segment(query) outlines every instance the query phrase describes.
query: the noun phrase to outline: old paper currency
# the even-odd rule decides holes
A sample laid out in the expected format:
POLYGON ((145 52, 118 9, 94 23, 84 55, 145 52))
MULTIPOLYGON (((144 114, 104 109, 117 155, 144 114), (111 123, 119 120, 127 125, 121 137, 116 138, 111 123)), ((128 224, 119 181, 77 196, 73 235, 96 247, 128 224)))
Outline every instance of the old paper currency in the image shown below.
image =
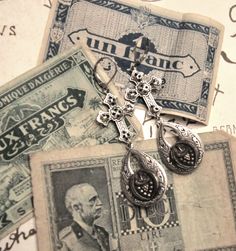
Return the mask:
MULTIPOLYGON (((0 81, 0 85, 2 85, 18 75, 30 69, 36 65, 44 29, 49 11, 52 4, 52 0, 41 0, 37 1, 25 0, 12 1, 6 0, 1 0, 0 3, 0 38, 1 42, 0 51, 1 58, 0 67, 1 71, 0 81)), ((221 58, 217 75, 216 91, 213 99, 214 103, 211 110, 211 114, 208 126, 204 126, 198 130, 199 124, 193 128, 201 132, 219 129, 224 130, 236 136, 236 126, 234 114, 228 105, 235 102, 236 86, 233 80, 235 75, 236 49, 235 44, 236 34, 235 24, 236 16, 235 12, 236 8, 234 1, 206 0, 203 5, 194 0, 182 0, 181 3, 176 0, 161 0, 150 4, 177 11, 184 13, 195 13, 210 17, 220 22, 225 25, 224 40, 221 48, 227 56, 228 60, 222 57, 221 58)), ((147 124, 147 134, 150 135, 150 126, 147 124)))
MULTIPOLYGON (((234 112, 232 110, 232 106, 235 102, 236 92, 236 85, 234 85, 236 61, 236 48, 235 44, 236 36, 236 28, 235 24, 236 16, 236 6, 234 1, 226 1, 223 3, 222 1, 208 0, 204 2, 204 6, 197 1, 182 0, 181 3, 175 0, 159 1, 158 5, 162 7, 169 8, 179 11, 201 13, 217 20, 225 26, 224 38, 223 40, 221 58, 217 75, 217 81, 213 101, 210 118, 208 126, 199 126, 199 124, 187 124, 198 132, 202 132, 216 130, 223 130, 235 136, 236 136, 236 120, 234 112)), ((189 121, 180 119, 179 122, 185 124, 189 121)), ((177 119, 173 117, 170 119, 177 119)))
MULTIPOLYGON (((120 175, 123 157, 126 151, 124 146, 114 144, 112 148, 105 146, 99 146, 60 151, 54 151, 43 154, 39 153, 31 157, 33 191, 35 202, 36 223, 38 231, 38 240, 39 250, 100 250, 94 247, 95 239, 91 240, 85 230, 84 218, 90 219, 94 226, 99 226, 105 240, 109 243, 109 247, 103 243, 99 244, 107 250, 117 250, 124 251, 128 250, 147 251, 159 250, 163 251, 180 250, 192 251, 201 250, 209 251, 230 250, 236 250, 236 184, 235 180, 236 162, 236 139, 223 132, 212 132, 201 135, 206 151, 202 164, 192 175, 186 176, 175 175, 167 170, 168 182, 168 187, 165 197, 150 208, 142 209, 134 206, 127 201, 120 189, 120 175), (82 216, 83 207, 87 209, 87 213, 82 216), (79 186, 85 186, 84 190, 76 190, 79 186), (72 193, 71 187, 76 188, 72 193), (92 221, 96 216, 97 220, 92 221)), ((144 151, 158 159, 155 140, 136 142, 135 147, 141 151, 144 151)), ((99 234, 96 239, 99 242, 99 234)))
MULTIPOLYGON (((51 0, 41 0, 37 1, 25 0, 9 1, 11 0, 0 0, 0 17, 1 29, 0 36, 1 44, 0 49, 1 59, 0 66, 1 70, 0 83, 2 85, 13 78, 36 65, 37 58, 43 34, 43 31, 50 5, 51 0), (13 33, 10 28, 14 31, 13 33)), ((236 61, 235 38, 236 27, 233 21, 236 19, 235 10, 235 5, 234 1, 209 0, 204 1, 204 5, 198 1, 190 0, 183 0, 179 1, 173 0, 162 0, 152 4, 177 11, 184 12, 198 13, 215 19, 224 24, 225 28, 225 35, 222 49, 226 52, 232 63, 221 60, 217 77, 217 86, 219 83, 219 92, 216 97, 216 101, 212 107, 209 125, 201 128, 201 132, 216 129, 223 129, 232 134, 236 135, 236 129, 235 118, 230 105, 235 103, 236 86, 233 81, 235 74, 235 65, 232 61, 236 61)), ((25 246, 17 244, 12 250, 36 250, 36 248, 26 242, 25 246)), ((154 136, 153 128, 149 128, 148 122, 145 132, 148 137, 152 134, 154 136)), ((4 246, 4 242, 1 242, 0 245, 3 250, 4 246)), ((29 230, 33 227, 33 223, 29 224, 29 230)), ((24 226, 28 226, 27 222, 24 226)))
POLYGON ((139 53, 143 53, 148 44, 149 50, 147 56, 138 69, 148 74, 154 74, 159 77, 165 77, 166 83, 163 91, 154 98, 163 107, 165 112, 190 118, 206 124, 208 121, 213 95, 223 33, 223 26, 211 19, 196 15, 178 13, 156 8, 141 1, 128 1, 98 0, 68 1, 61 0, 55 1, 44 40, 42 60, 46 60, 63 51, 82 40, 100 57, 105 55, 113 58, 117 63, 120 70, 115 79, 116 84, 122 89, 126 88, 129 76, 128 71, 134 57, 132 50, 138 40, 139 53))
MULTIPOLYGON (((65 54, 55 58, 12 81, 4 86, 0 90, 0 111, 1 123, 0 146, 0 160, 1 164, 0 175, 0 238, 18 225, 27 218, 32 216, 32 195, 30 177, 30 171, 28 163, 28 154, 40 150, 46 151, 56 148, 66 148, 73 147, 77 145, 89 145, 100 144, 114 141, 118 135, 116 128, 111 124, 106 128, 101 126, 96 123, 96 118, 102 104, 103 98, 102 94, 96 86, 93 75, 94 59, 89 51, 81 46, 71 50, 65 54)), ((134 118, 126 121, 129 127, 136 133, 138 132, 138 125, 134 118)), ((106 83, 109 78, 100 69, 99 74, 106 83)), ((116 88, 110 84, 111 91, 116 88)))

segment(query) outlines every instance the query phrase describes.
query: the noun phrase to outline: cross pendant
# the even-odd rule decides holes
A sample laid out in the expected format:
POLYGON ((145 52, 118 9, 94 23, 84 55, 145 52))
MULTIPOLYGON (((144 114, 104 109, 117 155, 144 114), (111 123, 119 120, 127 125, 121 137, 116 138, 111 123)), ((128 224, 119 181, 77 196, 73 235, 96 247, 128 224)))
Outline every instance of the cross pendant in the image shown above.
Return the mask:
POLYGON ((119 140, 126 143, 130 143, 133 136, 133 134, 128 128, 126 124, 124 119, 126 115, 131 116, 133 115, 134 109, 134 105, 129 102, 126 102, 124 106, 122 107, 117 104, 116 97, 110 93, 108 93, 105 98, 103 102, 105 104, 109 107, 109 108, 108 112, 100 111, 97 117, 97 121, 107 127, 110 121, 114 121, 116 125, 120 135, 119 140))
POLYGON ((142 97, 148 109, 148 115, 152 116, 153 117, 159 117, 162 107, 158 105, 157 104, 151 92, 157 92, 161 90, 164 86, 166 80, 152 76, 152 78, 148 81, 144 80, 144 73, 133 70, 131 76, 130 81, 135 84, 135 88, 127 88, 125 96, 125 99, 133 103, 136 102, 138 97, 142 97))

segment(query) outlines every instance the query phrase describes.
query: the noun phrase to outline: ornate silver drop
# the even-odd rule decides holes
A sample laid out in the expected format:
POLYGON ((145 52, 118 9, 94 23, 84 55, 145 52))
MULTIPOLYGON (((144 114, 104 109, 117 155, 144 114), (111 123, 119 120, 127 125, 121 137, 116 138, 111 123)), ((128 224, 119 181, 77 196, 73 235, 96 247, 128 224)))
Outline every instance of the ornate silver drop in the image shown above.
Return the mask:
POLYGON ((174 123, 164 122, 160 124, 158 136, 159 151, 160 157, 163 162, 166 166, 168 168, 174 172, 180 174, 187 174, 191 173, 198 167, 202 160, 204 152, 202 143, 200 137, 189 129, 181 125, 174 123), (170 128, 177 138, 174 144, 170 144, 166 139, 164 135, 166 126, 170 128))
POLYGON ((167 186, 167 179, 165 171, 158 161, 153 158, 147 154, 130 148, 127 154, 124 159, 123 168, 121 174, 121 187, 127 199, 134 204, 142 207, 146 207, 150 206, 157 201, 162 198, 166 190, 167 186), (136 158, 138 162, 141 167, 134 171, 131 166, 131 160, 132 154, 136 158))
MULTIPOLYGON (((165 172, 161 165, 153 158, 147 154, 138 151, 131 148, 129 148, 128 152, 124 158, 123 165, 121 173, 121 187, 123 192, 129 201, 138 206, 146 207, 149 206, 162 197, 166 190, 167 184, 167 180, 165 172), (132 170, 131 163, 131 157, 132 155, 136 158, 141 166, 141 168, 137 170, 132 170)), ((111 121, 115 122, 120 135, 119 140, 125 143, 129 146, 131 144, 131 140, 133 136, 132 132, 128 128, 124 120, 125 115, 132 116, 134 109, 134 105, 127 101, 123 107, 122 107, 117 104, 116 97, 109 93, 107 94, 103 102, 109 107, 108 112, 100 111, 97 117, 97 121, 105 126, 111 121)))
POLYGON ((131 76, 130 81, 134 84, 134 88, 127 89, 125 98, 133 103, 137 101, 137 97, 143 98, 148 110, 148 115, 156 119, 159 128, 158 139, 159 149, 158 149, 161 159, 166 166, 168 168, 172 171, 179 174, 188 174, 194 171, 199 165, 202 159, 204 154, 203 145, 198 135, 193 132, 189 129, 181 125, 175 123, 163 122, 160 117, 162 107, 157 104, 152 94, 154 92, 159 92, 163 87, 165 80, 156 77, 152 77, 147 82, 143 73, 138 71, 134 69, 131 76), (177 138, 176 142, 172 145, 168 143, 164 134, 166 127, 170 128, 177 138))

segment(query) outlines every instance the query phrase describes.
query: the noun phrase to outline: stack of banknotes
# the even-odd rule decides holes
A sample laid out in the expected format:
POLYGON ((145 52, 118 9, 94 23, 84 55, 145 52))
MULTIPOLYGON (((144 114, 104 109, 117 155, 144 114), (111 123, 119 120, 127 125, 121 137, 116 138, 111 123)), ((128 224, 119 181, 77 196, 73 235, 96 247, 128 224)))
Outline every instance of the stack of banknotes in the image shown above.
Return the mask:
MULTIPOLYGON (((196 126, 207 126, 211 115, 211 109, 214 98, 219 61, 224 32, 224 26, 210 18, 194 14, 185 14, 160 8, 143 1, 87 0, 54 0, 46 28, 38 66, 4 85, 0 89, 0 116, 1 120, 0 153, 0 240, 8 236, 8 240, 0 250, 12 250, 22 239, 27 240, 30 236, 36 234, 38 251, 93 251, 97 250, 128 251, 190 251, 199 250, 231 251, 236 250, 236 138, 222 131, 208 132, 199 134, 204 144, 205 154, 201 165, 193 174, 185 176, 174 174, 167 169, 168 187, 163 198, 148 208, 135 206, 127 200, 121 189, 120 180, 123 158, 126 152, 125 145, 117 140, 119 136, 115 125, 111 123, 106 127, 97 123, 96 118, 100 110, 106 110, 103 104, 104 92, 96 83, 94 76, 94 69, 103 83, 109 82, 109 91, 116 96, 120 104, 124 104, 124 93, 129 85, 130 69, 134 62, 134 50, 137 56, 148 53, 137 69, 148 75, 166 79, 162 91, 154 97, 158 105, 162 107, 163 119, 180 117, 196 126), (34 217, 36 226, 27 233, 19 231, 21 225, 34 217), (109 58, 116 64, 116 68, 108 62, 95 68, 97 61, 104 57, 109 58), (76 208, 70 208, 70 200, 81 197, 76 208), (90 227, 84 222, 84 218, 92 223, 90 227)), ((158 153, 155 132, 151 131, 152 139, 144 139, 143 126, 143 116, 126 117, 125 123, 135 136, 134 144, 139 150, 147 153, 161 162, 158 153)), ((140 102, 138 106, 140 114, 145 114, 145 106, 140 102)), ((32 250, 26 245, 24 250, 32 250)))

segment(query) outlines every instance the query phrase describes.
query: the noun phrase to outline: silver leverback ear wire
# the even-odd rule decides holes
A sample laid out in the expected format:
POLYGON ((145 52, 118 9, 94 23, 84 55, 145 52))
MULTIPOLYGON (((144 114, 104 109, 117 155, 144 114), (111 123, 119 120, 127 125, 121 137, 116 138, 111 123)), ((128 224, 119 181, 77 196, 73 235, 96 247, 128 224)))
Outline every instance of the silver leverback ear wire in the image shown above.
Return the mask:
POLYGON ((117 66, 115 62, 109 57, 101 57, 95 64, 94 66, 93 73, 94 78, 96 82, 103 90, 103 91, 105 94, 109 92, 108 86, 109 84, 114 78, 117 72, 117 66), (101 79, 97 71, 97 70, 99 63, 100 63, 105 60, 106 59, 112 62, 115 68, 115 72, 114 73, 107 83, 104 83, 101 79))
POLYGON ((133 116, 134 109, 134 105, 129 102, 125 102, 123 106, 120 105, 117 101, 117 97, 113 95, 110 91, 108 87, 109 84, 115 76, 117 72, 117 67, 115 63, 111 58, 107 57, 101 57, 96 63, 94 67, 94 76, 96 83, 100 87, 102 88, 102 92, 105 96, 103 102, 108 108, 108 111, 99 111, 99 113, 97 117, 97 121, 104 126, 108 126, 108 124, 112 121, 114 122, 119 132, 119 141, 126 143, 127 145, 131 144, 131 141, 134 135, 133 133, 128 127, 125 121, 125 116, 133 116), (97 71, 98 64, 104 60, 105 59, 107 59, 113 63, 115 67, 115 71, 111 78, 110 78, 108 82, 104 83, 101 79, 97 71))
MULTIPOLYGON (((134 104, 127 102, 122 106, 117 102, 116 97, 112 95, 109 91, 108 85, 114 77, 117 71, 116 63, 115 66, 115 73, 107 83, 104 83, 101 79, 97 71, 98 64, 105 59, 110 59, 114 64, 114 61, 107 57, 103 57, 97 61, 94 67, 94 78, 98 85, 103 89, 103 93, 106 94, 103 103, 109 108, 105 111, 101 111, 100 110, 96 120, 104 126, 108 126, 109 122, 114 122, 119 132, 119 141, 126 143, 127 153, 124 157, 122 166, 121 177, 121 187, 127 199, 134 204, 138 206, 147 207, 151 205, 163 197, 167 187, 167 178, 164 170, 159 162, 147 154, 134 149, 132 145, 133 136, 133 132, 130 131, 125 121, 125 116, 133 116, 134 110, 134 104), (141 164, 138 170, 132 169, 131 162, 131 157, 136 158, 141 164)), ((134 48, 134 63, 131 67, 133 73, 135 67, 141 63, 145 58, 149 48, 147 44, 145 51, 142 55, 136 53, 138 47, 137 44, 134 48)))

